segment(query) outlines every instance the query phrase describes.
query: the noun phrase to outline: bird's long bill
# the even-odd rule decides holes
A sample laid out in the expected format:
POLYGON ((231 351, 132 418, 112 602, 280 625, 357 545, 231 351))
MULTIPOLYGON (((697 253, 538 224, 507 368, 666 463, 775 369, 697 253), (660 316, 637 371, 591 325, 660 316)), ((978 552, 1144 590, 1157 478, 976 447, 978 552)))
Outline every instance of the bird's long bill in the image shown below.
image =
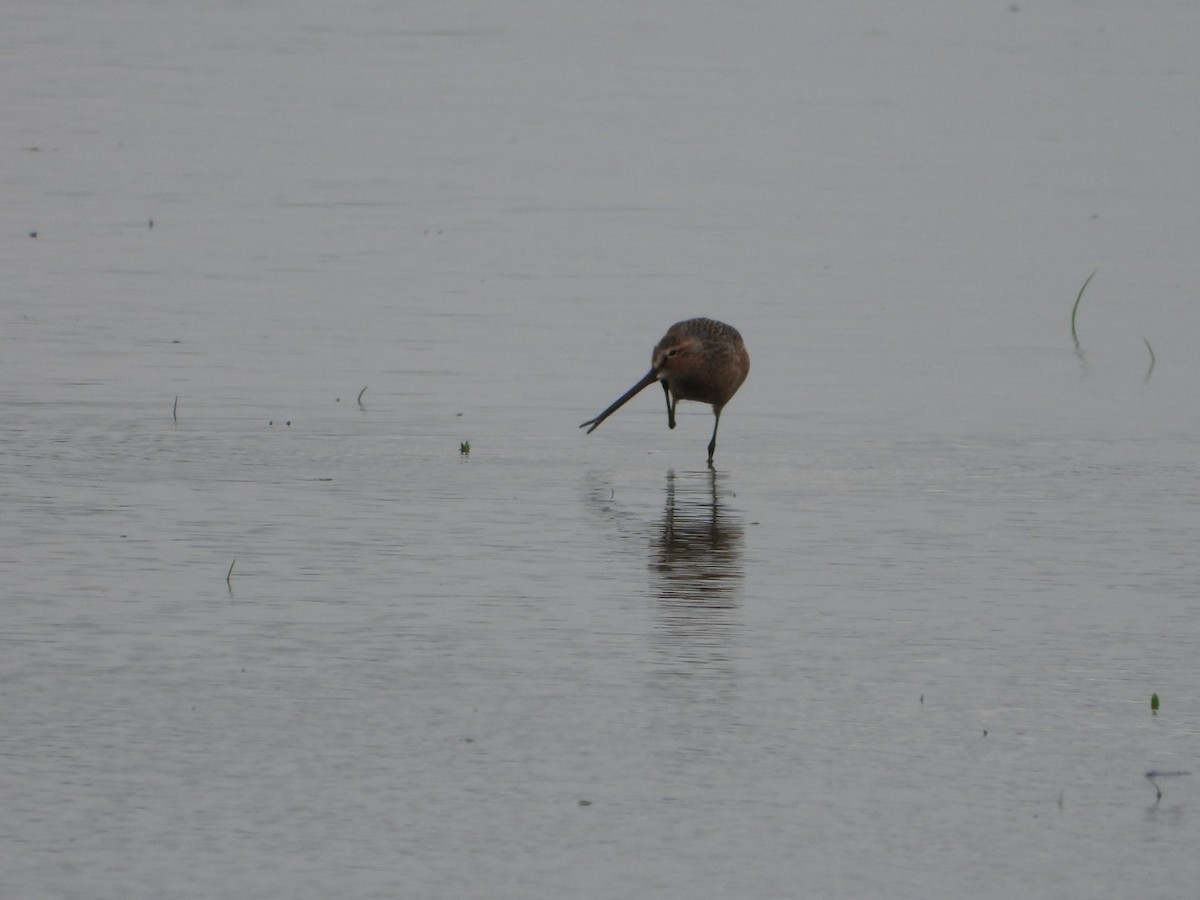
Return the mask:
POLYGON ((658 380, 657 373, 652 369, 636 384, 606 409, 596 417, 583 423, 579 427, 589 426, 587 433, 591 433, 596 428, 608 417, 641 391, 658 380))

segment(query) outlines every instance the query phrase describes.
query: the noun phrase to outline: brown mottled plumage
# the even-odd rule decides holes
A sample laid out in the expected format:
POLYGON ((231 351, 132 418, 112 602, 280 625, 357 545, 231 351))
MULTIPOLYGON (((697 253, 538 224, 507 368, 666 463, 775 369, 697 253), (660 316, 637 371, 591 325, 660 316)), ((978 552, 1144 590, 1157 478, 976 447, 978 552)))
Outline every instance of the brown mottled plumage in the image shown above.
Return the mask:
POLYGON ((708 448, 708 464, 712 465, 721 411, 745 380, 750 368, 749 357, 739 332, 729 325, 708 318, 694 318, 677 323, 670 328, 653 350, 651 370, 640 381, 598 416, 581 424, 590 433, 614 412, 643 389, 656 381, 661 382, 666 396, 669 428, 675 428, 675 408, 678 400, 694 400, 712 405, 715 417, 714 430, 708 448))

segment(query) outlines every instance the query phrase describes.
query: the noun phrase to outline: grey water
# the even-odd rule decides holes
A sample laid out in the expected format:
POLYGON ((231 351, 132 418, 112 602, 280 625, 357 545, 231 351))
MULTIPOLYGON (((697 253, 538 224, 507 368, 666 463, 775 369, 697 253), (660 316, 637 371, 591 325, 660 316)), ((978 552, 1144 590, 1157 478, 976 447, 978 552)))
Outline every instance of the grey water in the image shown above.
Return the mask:
POLYGON ((1199 9, 1193 4, 1047 3, 806 8, 789 3, 517 4, 38 3, 8 3, 0 47, 3 202, 0 206, 0 894, 6 897, 1177 897, 1195 894, 1200 783, 1194 775, 1147 782, 1146 771, 1195 771, 1200 720, 1200 481, 1197 117, 1199 9), (711 412, 686 402, 669 431, 661 396, 647 391, 588 436, 577 429, 646 371, 652 346, 672 322, 701 314, 732 322, 746 338, 753 370, 723 415, 715 469, 704 466, 711 412), (1080 307, 1073 342, 1070 306, 1094 270, 1080 307))

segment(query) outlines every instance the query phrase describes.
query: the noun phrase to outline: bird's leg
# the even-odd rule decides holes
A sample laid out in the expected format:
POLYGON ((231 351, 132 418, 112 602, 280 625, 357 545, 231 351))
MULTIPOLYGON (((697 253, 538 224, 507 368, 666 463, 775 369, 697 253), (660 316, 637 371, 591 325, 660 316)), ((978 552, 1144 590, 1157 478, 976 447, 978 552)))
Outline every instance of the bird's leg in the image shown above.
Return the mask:
POLYGON ((710 442, 708 446, 708 464, 711 469, 713 465, 713 460, 716 444, 716 438, 719 425, 719 417, 721 411, 719 407, 714 407, 714 413, 715 419, 714 424, 714 428, 710 442))
POLYGON ((668 415, 668 420, 669 428, 673 430, 676 426, 675 417, 675 405, 677 401, 673 401, 668 383, 665 380, 661 382, 663 387, 666 400, 668 415))

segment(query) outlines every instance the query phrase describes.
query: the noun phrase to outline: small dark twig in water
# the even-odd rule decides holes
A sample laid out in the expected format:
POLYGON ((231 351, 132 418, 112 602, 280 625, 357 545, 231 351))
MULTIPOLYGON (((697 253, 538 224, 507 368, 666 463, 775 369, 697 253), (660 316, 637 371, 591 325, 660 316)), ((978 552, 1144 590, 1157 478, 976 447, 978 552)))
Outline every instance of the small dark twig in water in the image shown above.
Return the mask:
POLYGON ((1142 338, 1150 355, 1150 364, 1143 381, 1148 382, 1154 369, 1156 361, 1156 356, 1147 338, 1142 338))
POLYGON ((236 563, 236 559, 235 557, 233 561, 232 561, 227 574, 226 582, 231 594, 232 594, 232 589, 231 578, 232 572, 236 563))
POLYGON ((1188 771, 1164 771, 1150 770, 1145 775, 1146 779, 1153 785, 1156 791, 1156 804, 1161 800, 1162 792, 1158 784, 1156 779, 1163 778, 1178 777, 1191 775, 1192 773, 1188 771))
POLYGON ((178 396, 176 396, 174 401, 173 410, 173 421, 177 423, 177 414, 178 400, 178 396))
POLYGON ((356 402, 360 408, 363 407, 362 399, 368 387, 364 386, 357 396, 356 402))

